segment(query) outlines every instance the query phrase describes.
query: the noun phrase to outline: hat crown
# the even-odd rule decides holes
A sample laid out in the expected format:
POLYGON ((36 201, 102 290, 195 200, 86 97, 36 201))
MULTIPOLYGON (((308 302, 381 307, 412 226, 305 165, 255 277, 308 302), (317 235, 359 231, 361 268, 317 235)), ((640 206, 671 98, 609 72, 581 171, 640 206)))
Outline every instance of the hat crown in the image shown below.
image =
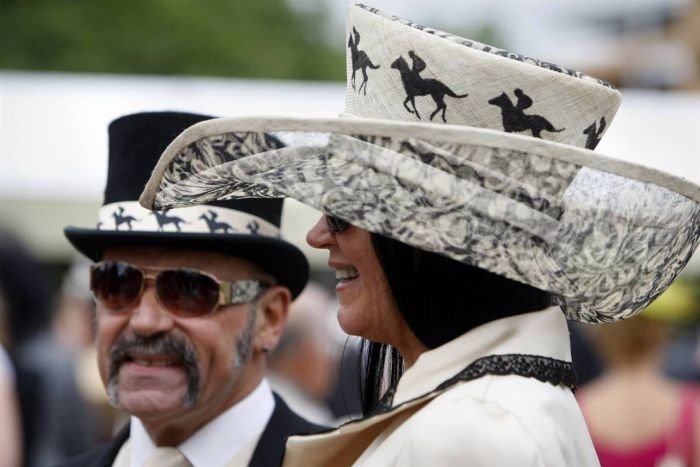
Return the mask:
MULTIPOLYGON (((162 153, 183 130, 214 117, 182 112, 146 112, 122 116, 109 125, 109 144, 108 171, 103 206, 99 209, 96 229, 66 227, 65 233, 70 242, 82 253, 93 260, 100 260, 106 248, 136 246, 210 251, 249 260, 274 277, 280 284, 288 287, 294 298, 299 294, 308 280, 309 265, 302 252, 295 246, 282 239, 280 229, 283 200, 270 198, 221 199, 202 203, 198 205, 159 211, 147 210, 138 204, 138 200, 162 153)), ((191 169, 203 167, 205 147, 186 152, 178 160, 182 166, 168 174, 171 179, 179 181, 192 180, 191 169)), ((241 135, 241 140, 232 145, 244 145, 262 151, 278 149, 283 144, 277 139, 264 133, 257 132, 241 135)))
POLYGON ((345 114, 352 116, 393 120, 434 122, 483 128, 531 136, 594 150, 614 116, 622 99, 612 85, 579 72, 422 26, 401 18, 386 15, 376 9, 359 4, 350 6, 347 18, 347 80, 345 114))
POLYGON ((104 204, 127 201, 133 201, 137 199, 160 155, 170 142, 183 130, 196 123, 213 118, 212 116, 175 112, 145 112, 126 115, 112 121, 108 127, 109 146, 107 180, 104 195, 104 204))
MULTIPOLYGON (((161 111, 137 113, 123 116, 111 122, 108 129, 109 143, 108 172, 103 205, 108 205, 124 202, 137 202, 160 156, 170 143, 183 131, 194 124, 215 118, 211 116, 182 112, 161 111)), ((233 200, 212 201, 210 205, 244 212, 261 218, 279 229, 281 223, 282 199, 239 199, 233 200)))

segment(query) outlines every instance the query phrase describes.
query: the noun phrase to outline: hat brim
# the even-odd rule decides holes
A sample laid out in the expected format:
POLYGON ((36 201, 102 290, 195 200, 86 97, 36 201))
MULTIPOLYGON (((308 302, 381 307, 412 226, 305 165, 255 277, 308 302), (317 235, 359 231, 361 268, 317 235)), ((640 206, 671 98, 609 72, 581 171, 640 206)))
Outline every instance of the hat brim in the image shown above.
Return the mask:
POLYGON ((279 284, 288 287, 293 297, 297 297, 306 285, 309 275, 309 264, 301 250, 291 243, 271 237, 246 234, 175 233, 140 231, 107 231, 74 227, 66 227, 63 232, 72 245, 86 256, 95 261, 101 258, 105 249, 111 247, 134 246, 162 247, 201 250, 221 253, 249 260, 276 278, 279 284))
POLYGON ((524 136, 476 128, 364 119, 283 119, 237 118, 212 120, 192 126, 173 141, 162 156, 139 202, 148 209, 161 209, 240 197, 289 197, 346 220, 352 224, 426 250, 436 252, 555 294, 570 319, 586 322, 618 321, 639 311, 664 290, 680 272, 696 248, 700 235, 700 188, 680 178, 634 164, 601 156, 588 150, 524 136), (228 142, 230 135, 250 132, 274 133, 287 147, 257 154, 228 142))

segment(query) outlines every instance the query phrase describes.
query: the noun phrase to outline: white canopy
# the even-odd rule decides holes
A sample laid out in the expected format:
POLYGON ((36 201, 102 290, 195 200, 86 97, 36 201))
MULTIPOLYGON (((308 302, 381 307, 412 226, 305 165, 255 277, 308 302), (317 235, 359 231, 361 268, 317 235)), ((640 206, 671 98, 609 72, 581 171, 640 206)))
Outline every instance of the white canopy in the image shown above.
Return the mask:
MULTIPOLYGON (((69 258, 73 251, 61 232, 65 225, 94 226, 106 176, 107 126, 111 120, 127 113, 155 110, 179 110, 222 116, 267 115, 319 117, 336 116, 342 112, 344 104, 344 84, 338 83, 301 82, 254 80, 34 73, 0 73, 0 224, 17 232, 38 254, 51 259, 69 258)), ((623 102, 616 118, 597 150, 601 153, 663 170, 700 184, 700 93, 681 93, 623 90, 623 102)), ((284 216, 283 231, 288 239, 302 247, 316 265, 325 264, 327 254, 306 247, 304 235, 319 214, 291 201, 284 216)), ((700 261, 694 261, 691 270, 700 270, 700 261)))

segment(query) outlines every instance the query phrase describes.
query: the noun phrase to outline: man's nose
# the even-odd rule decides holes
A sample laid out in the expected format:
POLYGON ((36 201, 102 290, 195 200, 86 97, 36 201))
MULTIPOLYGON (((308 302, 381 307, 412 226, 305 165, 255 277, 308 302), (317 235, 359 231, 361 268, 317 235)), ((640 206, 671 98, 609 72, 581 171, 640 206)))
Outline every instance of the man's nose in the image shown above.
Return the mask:
POLYGON ((157 298, 155 288, 147 284, 137 304, 133 310, 130 319, 130 325, 135 333, 146 336, 169 331, 174 325, 174 320, 172 316, 160 303, 157 298))

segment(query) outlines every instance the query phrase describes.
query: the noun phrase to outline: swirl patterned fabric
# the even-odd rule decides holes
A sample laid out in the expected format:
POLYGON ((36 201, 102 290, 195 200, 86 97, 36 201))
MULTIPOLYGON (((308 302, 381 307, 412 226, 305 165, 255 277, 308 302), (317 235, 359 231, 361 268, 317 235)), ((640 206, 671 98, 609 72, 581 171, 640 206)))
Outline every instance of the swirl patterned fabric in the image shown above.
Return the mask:
POLYGON ((593 323, 618 320, 636 313, 667 288, 692 255, 700 239, 700 209, 697 200, 650 181, 642 182, 624 174, 628 170, 653 180, 658 172, 620 163, 616 173, 603 171, 582 159, 575 162, 546 149, 522 151, 494 144, 476 144, 383 135, 334 132, 274 132, 288 146, 271 150, 262 132, 230 130, 175 148, 170 163, 150 181, 156 194, 150 207, 161 209, 207 202, 216 199, 248 197, 291 197, 352 224, 553 293, 569 319, 593 323))

